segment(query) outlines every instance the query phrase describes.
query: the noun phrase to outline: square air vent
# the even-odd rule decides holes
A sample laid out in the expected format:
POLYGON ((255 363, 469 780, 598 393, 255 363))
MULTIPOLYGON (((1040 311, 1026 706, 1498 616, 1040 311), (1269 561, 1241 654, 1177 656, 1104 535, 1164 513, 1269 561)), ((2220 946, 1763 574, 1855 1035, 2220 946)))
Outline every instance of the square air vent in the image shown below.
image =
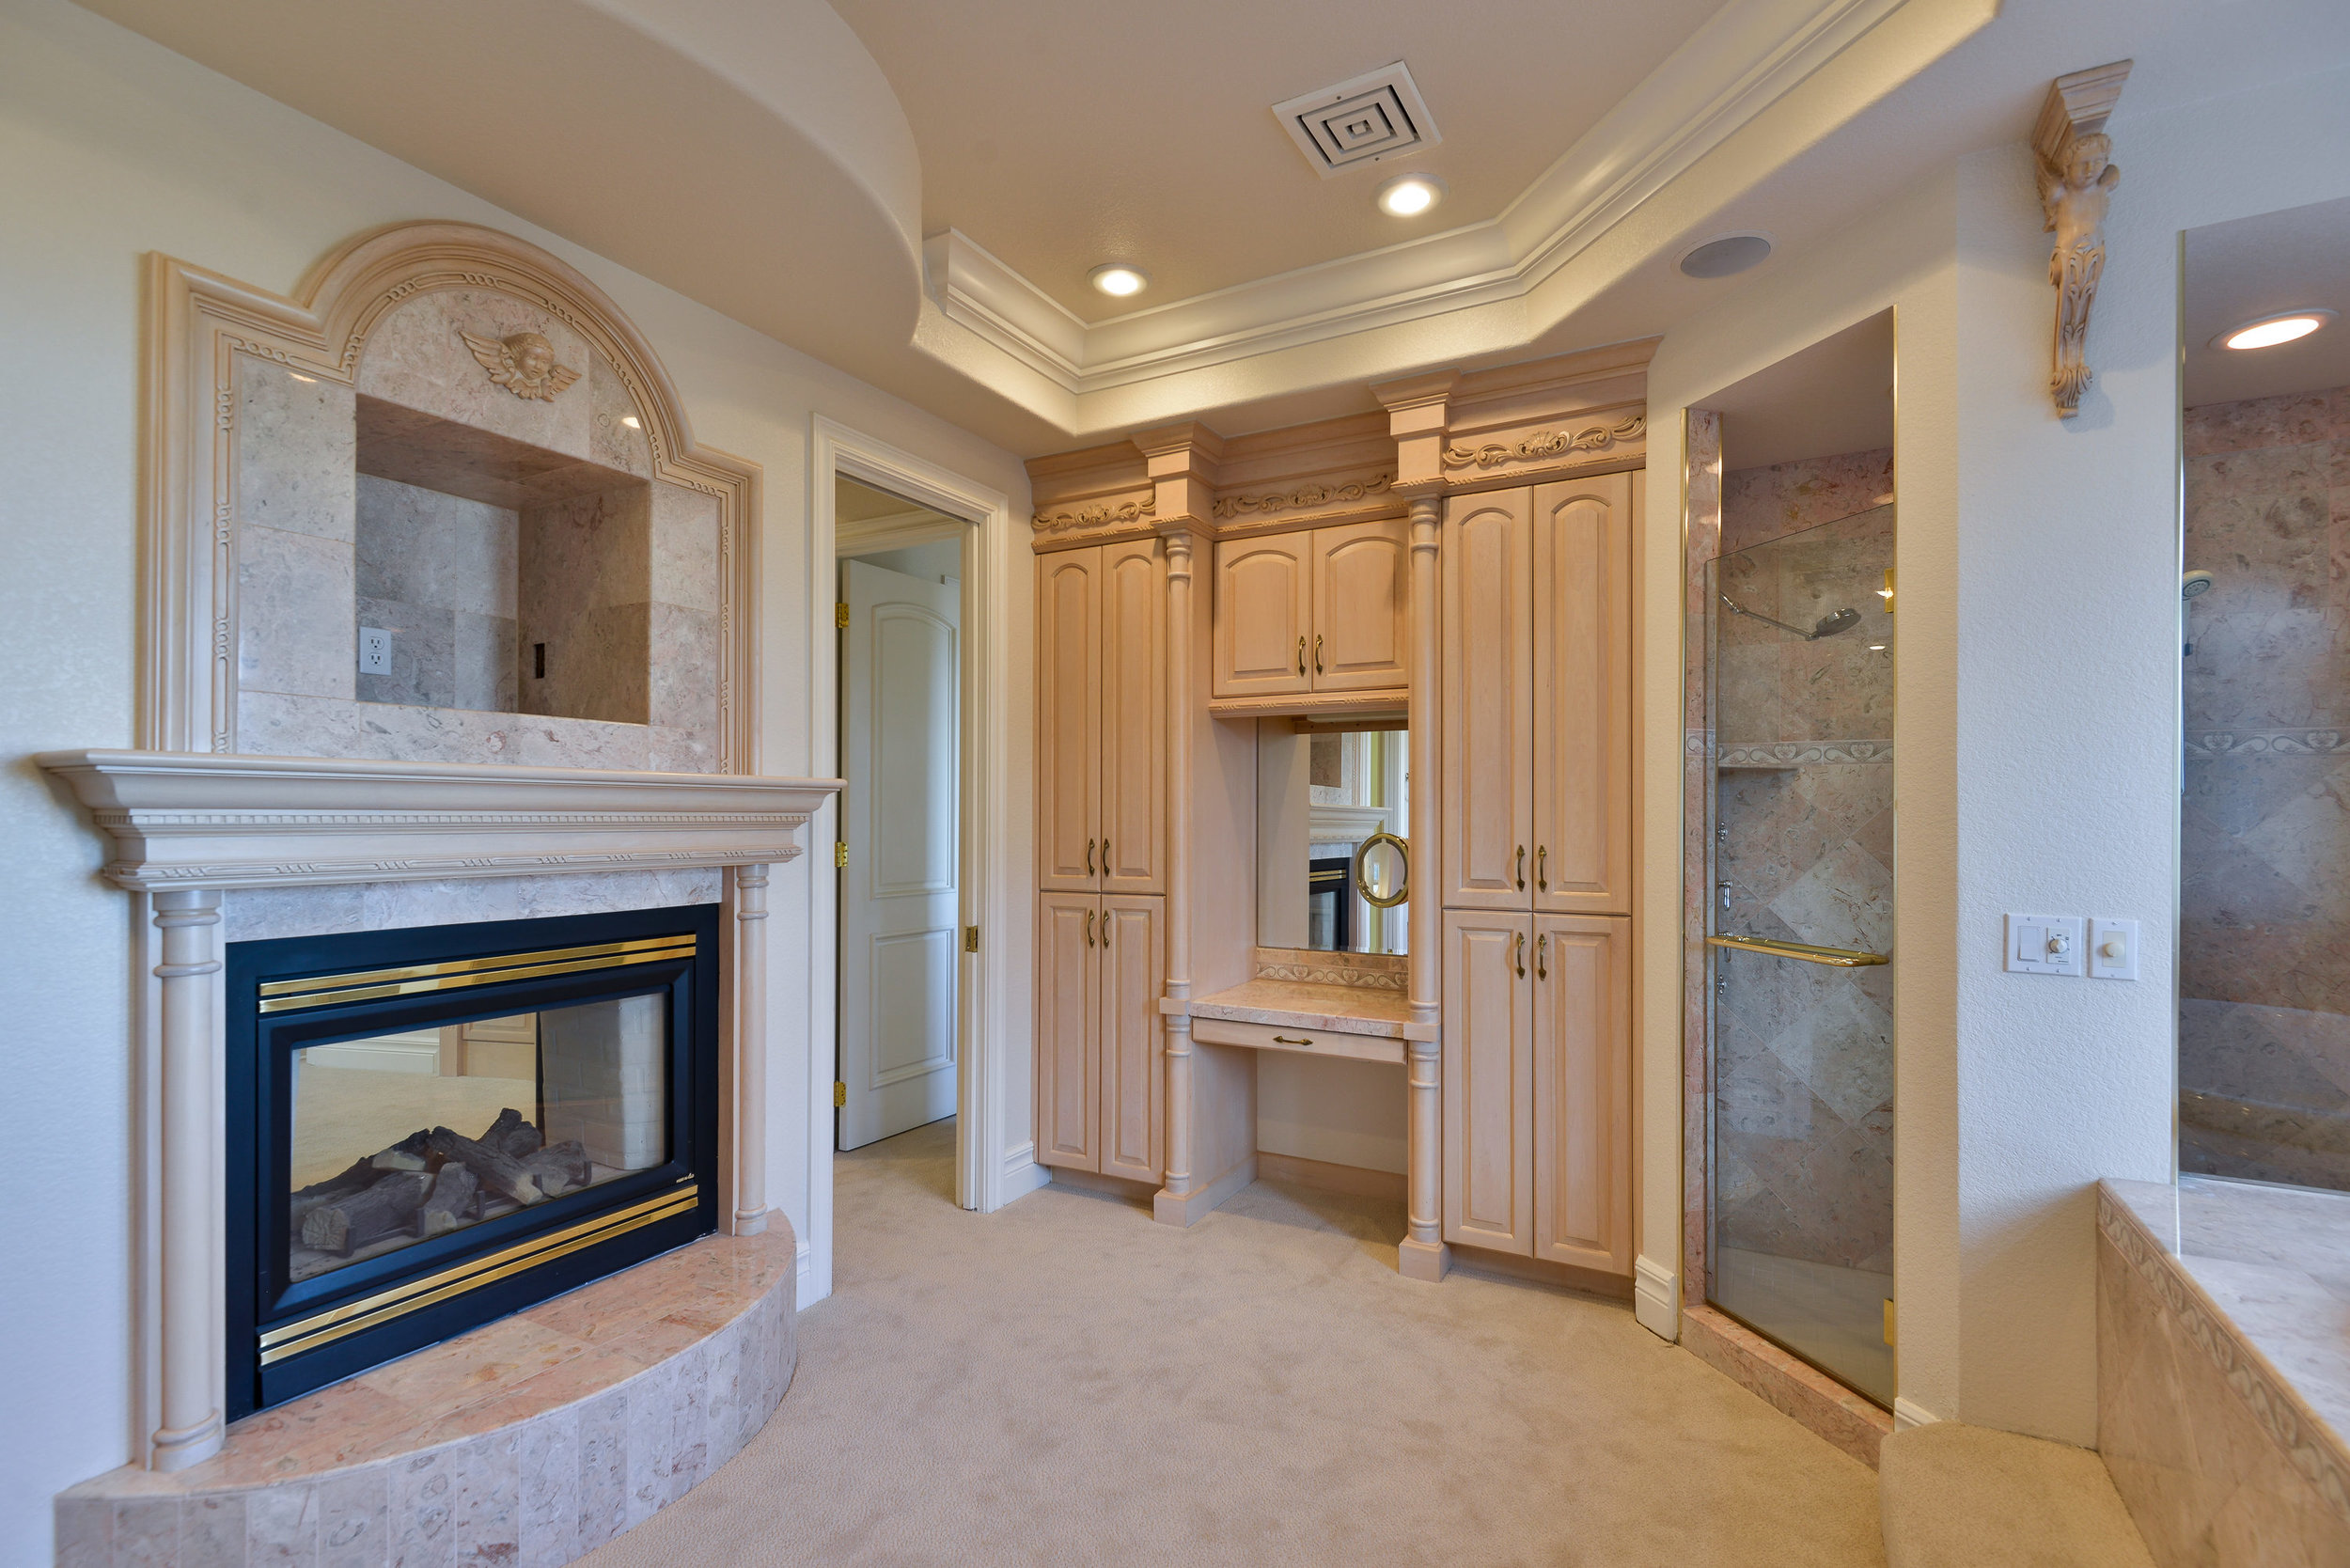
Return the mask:
POLYGON ((1441 138, 1405 65, 1400 62, 1273 106, 1274 113, 1317 171, 1324 177, 1434 146, 1441 138))

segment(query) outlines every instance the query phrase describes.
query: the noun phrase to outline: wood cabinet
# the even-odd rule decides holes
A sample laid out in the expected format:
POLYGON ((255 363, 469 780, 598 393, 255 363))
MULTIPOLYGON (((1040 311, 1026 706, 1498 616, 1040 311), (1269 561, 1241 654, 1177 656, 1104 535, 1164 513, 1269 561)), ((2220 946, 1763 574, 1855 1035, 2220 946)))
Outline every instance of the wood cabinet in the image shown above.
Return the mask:
POLYGON ((1408 682, 1409 597, 1405 524, 1386 520, 1217 541, 1212 694, 1225 698, 1403 690, 1408 682))
POLYGON ((1164 1173, 1163 1027, 1157 1005, 1164 987, 1166 922, 1162 897, 1073 894, 1046 890, 1039 896, 1035 1035, 1037 1094, 1036 1156, 1042 1164, 1151 1182, 1164 1173))
POLYGON ((1449 911, 1443 924, 1445 1168, 1445 1240, 1619 1275, 1629 1275, 1634 1262, 1629 918, 1449 911))
POLYGON ((1531 491, 1513 490, 1449 500, 1442 550, 1441 720, 1444 902, 1448 907, 1530 910, 1528 857, 1531 853, 1533 762, 1531 491))
POLYGON ((1163 894, 1166 885, 1167 700, 1164 552, 1157 540, 1139 540, 1046 554, 1039 558, 1037 823, 1039 885, 1045 890, 1163 894))

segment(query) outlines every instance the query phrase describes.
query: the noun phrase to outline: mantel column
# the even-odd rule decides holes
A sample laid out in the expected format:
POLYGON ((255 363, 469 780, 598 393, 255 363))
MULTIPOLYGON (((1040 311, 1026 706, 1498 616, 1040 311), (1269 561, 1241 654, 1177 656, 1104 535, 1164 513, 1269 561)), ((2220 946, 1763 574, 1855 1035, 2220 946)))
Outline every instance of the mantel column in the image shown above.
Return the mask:
MULTIPOLYGON (((1442 500, 1438 495, 1418 495, 1409 504, 1410 570, 1409 763, 1412 784, 1408 805, 1411 896, 1407 907, 1408 993, 1413 1023, 1432 1026, 1440 1023, 1439 966, 1440 914, 1438 761, 1438 576, 1442 500)), ((1441 1041, 1412 1041, 1408 1046, 1407 1236, 1399 1244, 1399 1272, 1416 1279, 1440 1280, 1449 1262, 1441 1234, 1441 1041)))
MULTIPOLYGON (((1194 539, 1186 528, 1166 533, 1167 604, 1167 790, 1166 908, 1167 922, 1165 996, 1171 1003, 1187 1003, 1192 986, 1189 902, 1191 859, 1189 846, 1193 729, 1192 606, 1194 539)), ((1188 1224, 1186 1199, 1194 1189, 1192 1019, 1181 1008, 1163 1018, 1166 1113, 1164 1189, 1154 1200, 1154 1216, 1167 1223, 1188 1224)))
POLYGON ((216 1329, 225 1284, 221 1080, 223 1070, 216 1028, 221 893, 217 890, 175 888, 153 895, 153 923, 161 934, 161 962, 152 968, 159 985, 161 1104, 160 1193, 160 1424, 151 1435, 151 1468, 169 1471, 188 1468, 217 1453, 224 1436, 225 1362, 216 1329))
POLYGON ((764 1197, 767 1098, 765 1002, 767 899, 771 868, 764 863, 734 867, 731 876, 733 923, 728 963, 733 979, 728 1043, 732 1071, 732 1234, 750 1235, 765 1231, 770 1212, 764 1197))

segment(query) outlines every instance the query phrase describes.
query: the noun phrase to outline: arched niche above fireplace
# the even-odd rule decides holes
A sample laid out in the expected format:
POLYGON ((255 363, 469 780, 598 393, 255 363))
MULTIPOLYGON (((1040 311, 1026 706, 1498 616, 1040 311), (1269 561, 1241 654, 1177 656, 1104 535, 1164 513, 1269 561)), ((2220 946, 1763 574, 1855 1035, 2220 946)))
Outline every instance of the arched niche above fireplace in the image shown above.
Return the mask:
POLYGON ((695 444, 666 373, 624 314, 585 276, 535 246, 476 226, 419 222, 381 230, 341 246, 288 299, 157 256, 149 263, 156 362, 147 485, 149 618, 141 741, 156 749, 728 773, 747 766, 752 679, 758 469, 695 444))

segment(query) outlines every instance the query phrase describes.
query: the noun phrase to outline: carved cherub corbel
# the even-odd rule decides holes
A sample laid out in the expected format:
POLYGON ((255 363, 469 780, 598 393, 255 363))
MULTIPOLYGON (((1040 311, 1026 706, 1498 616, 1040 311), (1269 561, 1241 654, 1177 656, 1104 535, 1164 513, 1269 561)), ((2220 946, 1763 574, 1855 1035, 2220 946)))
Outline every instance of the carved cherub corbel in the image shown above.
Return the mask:
POLYGON ((461 337, 493 381, 522 399, 552 401, 578 379, 580 371, 556 364, 552 343, 540 334, 526 331, 510 334, 502 339, 479 336, 461 330, 461 337))
POLYGON ((2105 261, 2104 222, 2121 174, 2111 161, 2111 141, 2102 131, 2132 66, 2125 60, 2060 77, 2053 83, 2032 137, 2038 187, 2047 231, 2055 234, 2048 276, 2058 293, 2050 390, 2059 416, 2073 417, 2093 375, 2086 361, 2086 341, 2091 313, 2105 261))

